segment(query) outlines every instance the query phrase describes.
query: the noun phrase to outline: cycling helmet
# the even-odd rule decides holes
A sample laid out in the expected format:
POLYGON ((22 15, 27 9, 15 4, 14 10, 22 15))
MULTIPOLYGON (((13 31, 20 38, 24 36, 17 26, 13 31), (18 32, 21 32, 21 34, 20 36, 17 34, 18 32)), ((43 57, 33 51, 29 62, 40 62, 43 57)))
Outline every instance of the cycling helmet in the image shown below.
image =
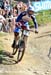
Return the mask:
POLYGON ((34 10, 33 6, 29 6, 28 9, 28 11, 33 11, 34 13, 34 10))

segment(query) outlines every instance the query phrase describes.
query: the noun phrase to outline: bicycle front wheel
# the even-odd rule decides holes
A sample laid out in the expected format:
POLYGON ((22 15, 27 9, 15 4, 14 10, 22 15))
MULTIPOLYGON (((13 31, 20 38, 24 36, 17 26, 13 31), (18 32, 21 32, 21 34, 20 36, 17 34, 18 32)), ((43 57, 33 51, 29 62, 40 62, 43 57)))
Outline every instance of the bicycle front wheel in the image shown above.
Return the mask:
POLYGON ((13 47, 13 51, 12 55, 15 55, 16 54, 19 47, 18 44, 14 49, 13 47))
POLYGON ((19 43, 19 46, 17 58, 17 62, 20 62, 22 59, 24 55, 25 51, 25 43, 22 39, 19 43))

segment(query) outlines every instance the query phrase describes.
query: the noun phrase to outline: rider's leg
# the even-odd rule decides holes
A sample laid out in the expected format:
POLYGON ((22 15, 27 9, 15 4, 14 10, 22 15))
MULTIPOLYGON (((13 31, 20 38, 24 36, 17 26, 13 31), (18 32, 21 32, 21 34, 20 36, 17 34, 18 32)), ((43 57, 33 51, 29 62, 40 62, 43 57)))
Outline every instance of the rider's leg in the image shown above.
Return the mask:
MULTIPOLYGON (((24 35, 23 39, 25 42, 25 48, 26 48, 28 36, 29 36, 29 31, 25 30, 23 32, 23 37, 24 35)), ((28 30, 29 30, 29 26, 28 21, 25 25, 28 30)))
POLYGON ((25 48, 26 48, 28 36, 24 35, 23 39, 25 43, 25 48))
POLYGON ((19 38, 19 33, 15 32, 14 33, 14 38, 12 46, 14 49, 16 42, 17 44, 17 42, 19 38))
POLYGON ((12 45, 13 49, 15 47, 15 43, 16 45, 19 38, 20 29, 17 27, 16 29, 15 27, 14 34, 14 40, 12 45))
POLYGON ((35 29, 35 33, 38 33, 38 25, 36 19, 34 19, 34 23, 35 29))
POLYGON ((29 32, 30 31, 24 30, 23 35, 23 39, 25 43, 25 47, 26 47, 29 34, 29 32))

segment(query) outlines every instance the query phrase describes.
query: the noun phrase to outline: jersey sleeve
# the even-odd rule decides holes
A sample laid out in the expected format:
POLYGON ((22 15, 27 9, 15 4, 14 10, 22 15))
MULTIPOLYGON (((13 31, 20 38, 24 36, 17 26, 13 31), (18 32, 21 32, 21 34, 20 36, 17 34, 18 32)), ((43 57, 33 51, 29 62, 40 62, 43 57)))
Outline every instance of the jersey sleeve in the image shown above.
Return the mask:
POLYGON ((16 22, 20 22, 22 19, 22 17, 26 15, 26 11, 22 12, 16 19, 16 22))
POLYGON ((31 16, 32 19, 36 29, 37 27, 38 29, 38 24, 36 19, 35 16, 31 16))

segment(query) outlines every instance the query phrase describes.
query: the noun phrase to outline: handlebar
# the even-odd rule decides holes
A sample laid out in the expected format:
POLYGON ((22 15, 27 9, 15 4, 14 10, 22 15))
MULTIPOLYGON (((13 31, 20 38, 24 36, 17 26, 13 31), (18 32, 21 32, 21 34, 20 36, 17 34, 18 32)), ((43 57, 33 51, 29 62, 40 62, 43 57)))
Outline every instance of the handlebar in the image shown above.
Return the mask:
POLYGON ((27 29, 26 26, 21 26, 20 30, 21 28, 21 30, 25 30, 33 32, 35 31, 31 29, 27 29))
POLYGON ((26 29, 28 28, 24 25, 22 25, 19 23, 15 25, 17 26, 15 27, 19 27, 21 30, 25 30, 33 32, 35 31, 31 29, 26 29))

